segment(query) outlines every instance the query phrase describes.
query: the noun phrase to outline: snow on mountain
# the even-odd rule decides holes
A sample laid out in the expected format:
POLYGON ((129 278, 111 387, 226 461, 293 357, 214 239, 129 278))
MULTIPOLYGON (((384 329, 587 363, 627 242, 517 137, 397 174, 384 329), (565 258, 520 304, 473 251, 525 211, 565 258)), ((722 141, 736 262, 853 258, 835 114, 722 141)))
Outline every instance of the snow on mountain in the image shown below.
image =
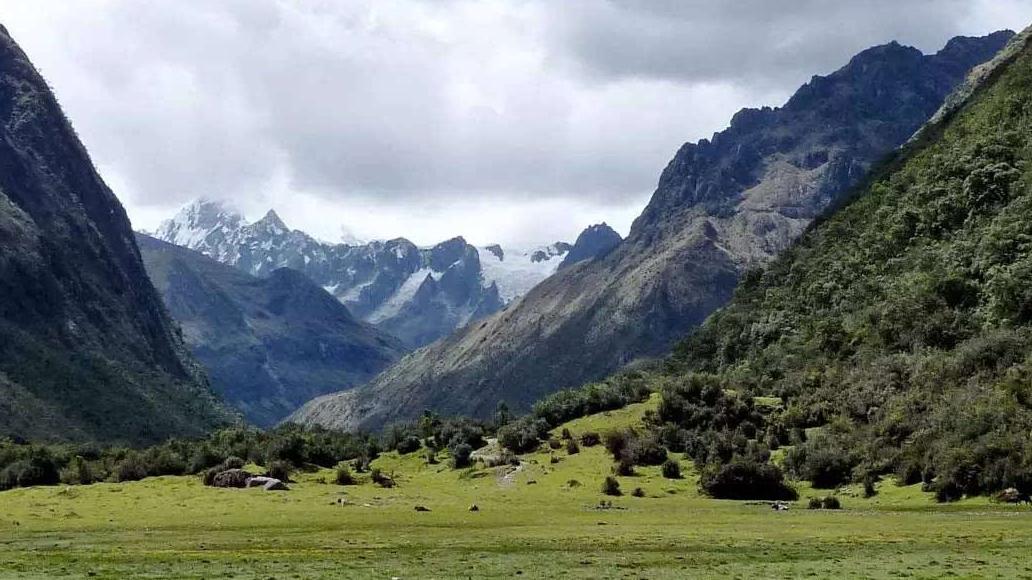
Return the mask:
POLYGON ((360 244, 324 242, 298 230, 291 230, 275 211, 269 211, 262 219, 250 224, 232 205, 204 199, 189 204, 159 227, 154 237, 198 251, 255 276, 265 277, 283 266, 298 270, 343 302, 355 316, 391 332, 413 347, 422 346, 470 322, 498 311, 555 272, 572 247, 562 242, 528 250, 488 246, 476 249, 459 236, 431 247, 419 248, 404 238, 360 244))
POLYGON ((477 248, 482 270, 482 278, 485 288, 493 283, 497 285, 500 297, 507 304, 527 293, 530 289, 555 272, 571 247, 567 244, 559 242, 549 246, 527 250, 505 249, 498 245, 477 248))

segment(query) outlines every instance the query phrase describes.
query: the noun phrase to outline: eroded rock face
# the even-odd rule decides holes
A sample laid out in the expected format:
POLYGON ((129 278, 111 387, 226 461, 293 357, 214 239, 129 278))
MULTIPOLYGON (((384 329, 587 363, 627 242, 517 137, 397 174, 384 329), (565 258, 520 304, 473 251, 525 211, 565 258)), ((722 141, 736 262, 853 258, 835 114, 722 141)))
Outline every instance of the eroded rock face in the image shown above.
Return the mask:
POLYGON ((101 179, 45 82, 6 31, 0 28, 0 436, 18 436, 36 440, 86 440, 140 444, 159 441, 173 435, 198 436, 232 418, 208 389, 203 373, 189 355, 145 272, 126 214, 115 196, 101 179))
POLYGON ((904 143, 937 109, 973 66, 990 59, 1013 34, 1004 32, 977 39, 956 39, 934 56, 894 43, 864 51, 839 71, 804 85, 783 108, 746 109, 735 116, 729 128, 710 139, 684 145, 665 169, 650 203, 634 224, 626 240, 602 258, 566 268, 540 284, 509 309, 406 357, 359 391, 323 397, 306 405, 292 417, 297 421, 348 428, 375 427, 394 420, 415 418, 423 410, 488 417, 500 399, 521 411, 545 394, 603 377, 637 358, 660 355, 729 299, 743 271, 764 264, 792 243, 821 213, 847 197, 874 164, 904 143))

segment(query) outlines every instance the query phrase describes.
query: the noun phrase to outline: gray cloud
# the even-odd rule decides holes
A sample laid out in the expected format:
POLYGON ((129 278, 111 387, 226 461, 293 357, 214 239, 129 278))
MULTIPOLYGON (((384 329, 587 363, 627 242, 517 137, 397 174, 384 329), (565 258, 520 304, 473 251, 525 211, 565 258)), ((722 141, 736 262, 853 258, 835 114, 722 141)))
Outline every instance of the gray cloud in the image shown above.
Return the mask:
POLYGON ((530 242, 572 237, 586 222, 611 213, 610 221, 625 226, 648 195, 665 163, 680 144, 720 130, 739 107, 779 103, 812 74, 831 72, 861 48, 895 39, 934 51, 955 33, 979 34, 1032 19, 1032 9, 1015 0, 726 1, 680 0, 501 0, 486 2, 455 0, 180 0, 160 3, 125 0, 7 0, 3 21, 49 79, 97 162, 140 226, 149 227, 180 204, 199 195, 230 198, 254 213, 272 204, 297 225, 332 238, 343 222, 359 236, 405 235, 426 241, 457 234, 530 242))

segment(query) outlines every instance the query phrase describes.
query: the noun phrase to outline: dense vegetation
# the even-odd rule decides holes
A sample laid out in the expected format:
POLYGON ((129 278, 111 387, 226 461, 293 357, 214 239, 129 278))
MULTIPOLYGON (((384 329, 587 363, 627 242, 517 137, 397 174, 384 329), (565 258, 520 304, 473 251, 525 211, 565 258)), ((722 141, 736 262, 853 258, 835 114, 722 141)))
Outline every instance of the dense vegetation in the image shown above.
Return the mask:
POLYGON ((286 479, 292 470, 309 466, 332 467, 345 460, 354 460, 366 465, 383 450, 382 443, 374 438, 318 428, 302 428, 292 424, 268 431, 246 428, 231 428, 217 431, 205 439, 172 439, 162 444, 144 449, 99 446, 92 444, 43 445, 20 443, 0 439, 0 490, 38 485, 69 484, 90 484, 103 481, 119 482, 140 480, 152 476, 198 474, 213 475, 212 469, 240 468, 247 461, 264 466, 271 475, 286 479))
POLYGON ((667 396, 659 413, 665 442, 699 460, 727 462, 729 458, 755 454, 760 446, 794 444, 783 465, 793 475, 823 488, 893 474, 906 483, 922 482, 943 501, 1012 487, 1032 489, 1032 221, 1032 53, 1027 47, 956 115, 924 135, 851 204, 811 230, 804 239, 766 271, 746 276, 731 305, 713 317, 678 349, 670 368, 689 387, 667 396), (757 413, 756 400, 776 401, 772 407, 757 413))

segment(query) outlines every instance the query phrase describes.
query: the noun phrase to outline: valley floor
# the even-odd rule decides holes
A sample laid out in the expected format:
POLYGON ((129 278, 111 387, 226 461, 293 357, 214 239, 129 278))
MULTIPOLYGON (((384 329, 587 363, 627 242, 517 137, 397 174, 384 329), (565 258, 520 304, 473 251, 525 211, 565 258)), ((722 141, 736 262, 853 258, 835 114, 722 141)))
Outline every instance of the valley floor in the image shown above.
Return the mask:
MULTIPOLYGON (((363 473, 358 486, 334 486, 332 471, 301 474, 289 493, 206 488, 194 477, 157 478, 135 483, 24 489, 0 493, 0 577, 25 578, 215 578, 479 578, 483 577, 640 578, 759 578, 782 577, 894 578, 1032 578, 1032 509, 974 499, 940 506, 917 487, 899 487, 883 481, 875 498, 861 499, 851 490, 840 491, 843 511, 805 510, 806 497, 819 493, 807 488, 789 511, 774 512, 766 504, 710 500, 699 495, 691 473, 681 480, 664 480, 656 468, 640 468, 637 476, 620 478, 624 497, 605 498, 598 490, 611 465, 600 446, 569 456, 559 450, 560 463, 549 464, 549 450, 527 456, 518 473, 502 468, 456 471, 442 465, 425 465, 420 453, 382 456, 376 464, 387 473, 394 472, 399 485, 391 490, 371 485, 363 473), (648 497, 631 497, 634 487, 641 487, 648 497), (611 509, 598 509, 603 499, 613 499, 611 509), (415 512, 416 505, 428 507, 430 512, 415 512), (467 511, 474 502, 481 511, 467 511)), ((642 406, 574 422, 568 426, 575 432, 637 421, 642 406)))

